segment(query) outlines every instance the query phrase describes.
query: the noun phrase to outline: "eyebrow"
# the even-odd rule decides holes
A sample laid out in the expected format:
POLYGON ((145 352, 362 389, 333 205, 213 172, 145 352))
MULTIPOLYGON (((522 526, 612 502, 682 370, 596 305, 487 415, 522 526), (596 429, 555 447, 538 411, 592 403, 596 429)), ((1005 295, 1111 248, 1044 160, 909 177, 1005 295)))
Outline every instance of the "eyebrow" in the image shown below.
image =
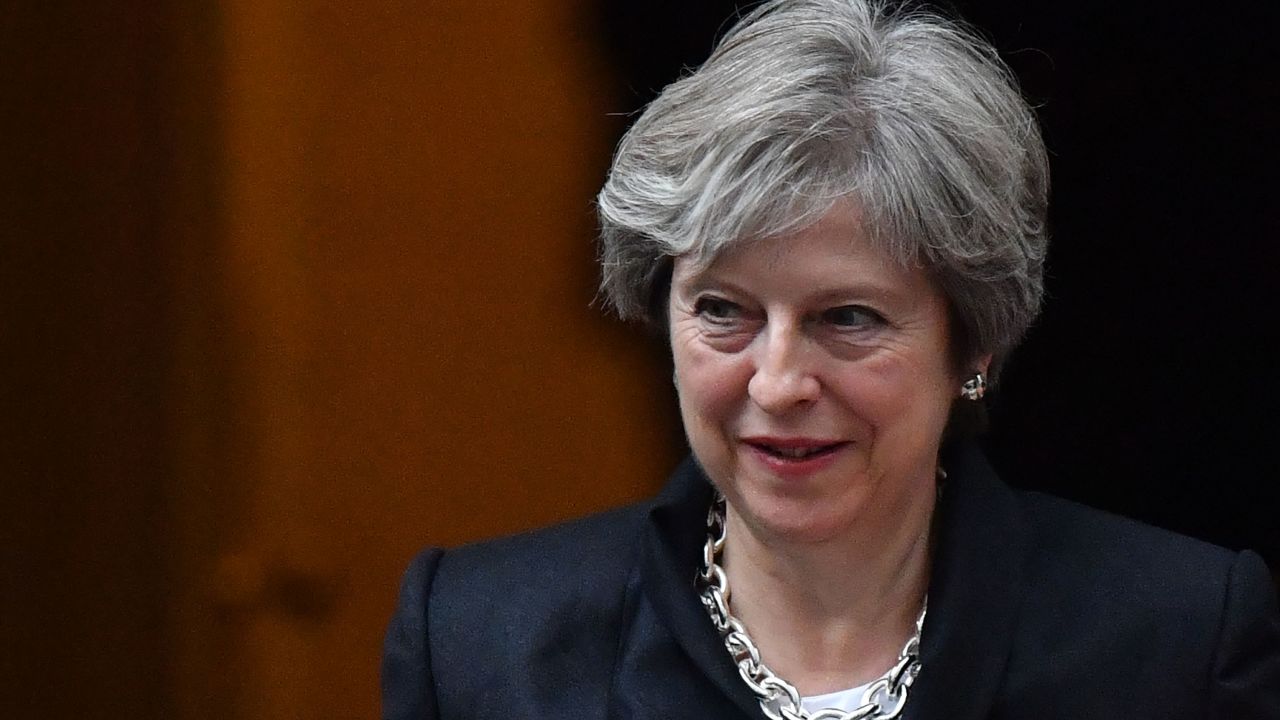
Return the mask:
POLYGON ((852 298, 868 298, 887 303, 895 303, 907 300, 911 294, 881 284, 868 282, 861 282, 848 285, 825 287, 820 286, 806 293, 804 297, 809 301, 820 304, 825 303, 839 303, 852 298))
MULTIPOLYGON (((825 286, 820 285, 812 289, 804 291, 801 297, 806 304, 824 304, 841 305, 865 299, 892 306, 910 305, 910 294, 882 283, 862 281, 848 284, 825 286)), ((721 288, 734 293, 752 297, 756 294, 738 284, 717 276, 713 270, 706 270, 694 274, 685 285, 687 292, 695 295, 708 290, 721 288)))

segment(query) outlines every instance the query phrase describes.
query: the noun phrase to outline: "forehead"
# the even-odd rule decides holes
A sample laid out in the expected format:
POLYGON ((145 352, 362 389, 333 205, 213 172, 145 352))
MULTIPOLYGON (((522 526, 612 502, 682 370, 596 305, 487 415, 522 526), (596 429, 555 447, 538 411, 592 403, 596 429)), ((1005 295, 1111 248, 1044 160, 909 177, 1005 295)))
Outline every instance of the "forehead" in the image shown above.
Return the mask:
POLYGON ((912 262, 902 262, 867 233, 863 213, 853 201, 840 201, 815 222, 795 231, 758 239, 739 240, 724 247, 710 260, 688 256, 676 257, 673 269, 673 284, 694 287, 705 284, 742 283, 750 285, 748 289, 776 287, 796 292, 823 293, 858 287, 896 294, 933 294, 933 285, 922 268, 912 262))

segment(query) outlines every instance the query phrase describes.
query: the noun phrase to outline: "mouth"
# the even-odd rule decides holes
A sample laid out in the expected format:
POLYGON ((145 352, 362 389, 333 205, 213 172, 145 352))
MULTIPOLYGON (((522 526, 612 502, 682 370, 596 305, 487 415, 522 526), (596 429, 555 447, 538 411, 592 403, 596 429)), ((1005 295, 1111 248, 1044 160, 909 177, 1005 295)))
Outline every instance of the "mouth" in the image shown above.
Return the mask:
POLYGON ((816 459, 833 454, 849 443, 843 442, 827 442, 803 440, 780 440, 751 438, 743 440, 747 445, 770 458, 785 462, 798 462, 816 459))

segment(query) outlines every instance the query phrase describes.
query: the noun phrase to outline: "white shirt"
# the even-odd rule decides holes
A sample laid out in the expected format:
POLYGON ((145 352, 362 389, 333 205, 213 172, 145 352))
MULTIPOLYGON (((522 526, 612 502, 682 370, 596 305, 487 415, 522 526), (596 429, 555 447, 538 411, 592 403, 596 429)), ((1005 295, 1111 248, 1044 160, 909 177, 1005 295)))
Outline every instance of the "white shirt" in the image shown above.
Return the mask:
POLYGON ((821 710, 832 708, 847 712, 863 706, 862 697, 871 684, 871 683, 844 690, 818 695, 800 698, 803 709, 809 713, 815 713, 821 710))

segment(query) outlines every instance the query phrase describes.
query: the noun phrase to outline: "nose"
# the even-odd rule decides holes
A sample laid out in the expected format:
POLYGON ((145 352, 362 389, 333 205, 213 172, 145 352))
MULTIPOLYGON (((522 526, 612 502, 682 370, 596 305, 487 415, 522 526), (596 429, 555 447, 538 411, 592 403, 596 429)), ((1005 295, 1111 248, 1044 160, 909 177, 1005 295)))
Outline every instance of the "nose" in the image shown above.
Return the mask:
POLYGON ((748 394, 759 407, 770 414, 782 414, 815 401, 820 391, 820 383, 811 366, 813 350, 808 344, 799 327, 784 325, 771 325, 758 337, 755 362, 755 371, 748 384, 748 394))

